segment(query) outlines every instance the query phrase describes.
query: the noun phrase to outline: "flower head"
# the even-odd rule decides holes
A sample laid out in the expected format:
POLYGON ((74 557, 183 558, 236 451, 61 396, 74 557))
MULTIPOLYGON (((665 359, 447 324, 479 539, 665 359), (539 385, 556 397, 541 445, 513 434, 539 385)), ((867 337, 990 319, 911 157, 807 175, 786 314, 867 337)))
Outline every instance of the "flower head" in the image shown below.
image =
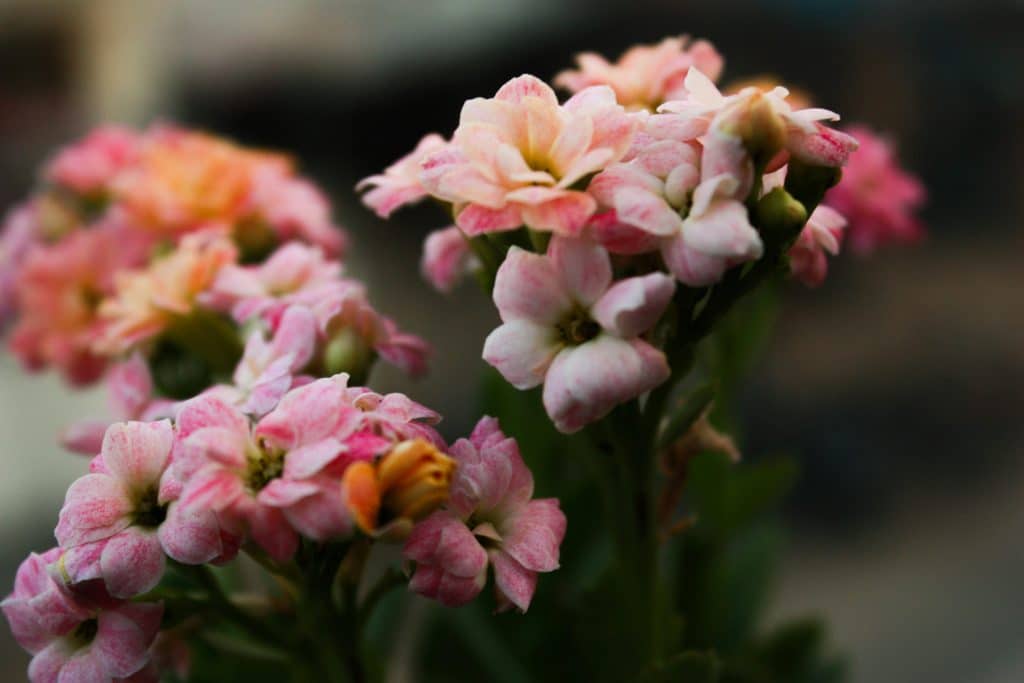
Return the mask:
POLYGON ((140 136, 132 130, 118 126, 102 126, 92 131, 82 139, 62 149, 46 166, 44 173, 47 180, 81 195, 93 197, 107 193, 114 179, 136 159, 140 143, 140 136))
POLYGON ((673 296, 675 286, 672 278, 660 272, 613 282, 609 254, 598 245, 556 236, 551 242, 546 255, 531 254, 513 246, 498 272, 493 295, 503 323, 487 337, 482 356, 518 389, 528 389, 544 383, 543 403, 558 429, 569 434, 606 415, 618 404, 641 395, 668 379, 669 370, 664 354, 640 337, 655 325, 673 296))
POLYGON ((479 422, 469 439, 460 439, 450 449, 451 456, 457 463, 446 508, 433 513, 414 528, 404 547, 403 554, 417 564, 409 589, 450 606, 464 605, 478 595, 486 581, 488 566, 493 566, 499 609, 515 607, 522 612, 527 611, 535 589, 538 574, 558 569, 559 548, 566 532, 566 519, 556 499, 533 499, 533 477, 522 460, 515 440, 504 435, 496 419, 485 417, 479 422))
POLYGON ((149 649, 157 634, 163 613, 162 604, 119 602, 100 592, 87 598, 76 594, 56 582, 50 575, 49 568, 62 553, 58 547, 40 555, 32 554, 19 566, 13 591, 0 605, 19 644, 34 656, 28 668, 28 678, 34 683, 57 683, 61 681, 84 681, 107 682, 127 678, 144 668, 150 658, 149 649))
POLYGON ((211 287, 220 269, 237 259, 237 250, 227 239, 217 233, 200 233, 187 236, 173 252, 156 260, 146 270, 115 273, 116 295, 100 306, 100 314, 107 323, 103 336, 97 343, 97 349, 108 352, 121 352, 157 335, 168 327, 176 317, 186 316, 193 311, 201 294, 211 287))
POLYGON ((95 346, 105 333, 107 324, 101 314, 102 302, 113 292, 116 273, 144 261, 148 253, 148 240, 140 239, 119 223, 107 223, 85 231, 76 231, 54 245, 38 245, 26 256, 18 275, 18 307, 20 314, 11 339, 11 348, 27 367, 37 369, 52 365, 60 369, 68 380, 78 385, 97 380, 106 365, 106 360, 96 352, 95 346))
POLYGON ((148 422, 115 423, 106 431, 100 455, 91 467, 92 472, 75 481, 69 489, 55 534, 64 553, 59 561, 60 573, 70 585, 101 577, 111 595, 126 599, 152 589, 163 575, 166 554, 183 563, 202 564, 220 556, 224 550, 216 517, 210 511, 186 511, 174 503, 178 489, 166 475, 170 463, 174 436, 170 421, 148 422))
POLYGON ((533 76, 524 75, 506 82, 492 99, 479 98, 466 101, 451 144, 428 156, 423 163, 422 184, 433 196, 454 204, 457 225, 469 235, 508 230, 524 225, 532 229, 570 235, 578 234, 596 208, 593 198, 573 187, 580 181, 621 158, 627 152, 637 123, 615 100, 614 92, 605 85, 584 89, 560 106, 552 88, 533 76))
POLYGON ((810 287, 817 287, 824 281, 828 270, 827 255, 838 254, 848 221, 837 211, 826 205, 819 205, 811 215, 788 253, 791 276, 810 287))
POLYGON ((856 126, 846 131, 860 143, 857 153, 852 155, 839 183, 826 194, 825 203, 837 210, 849 219, 848 238, 855 252, 868 253, 885 244, 914 242, 924 235, 923 226, 914 214, 926 199, 926 191, 918 179, 901 167, 892 143, 863 126, 856 126))
POLYGON ((563 71, 555 79, 555 84, 574 93, 593 85, 606 85, 612 88, 619 103, 628 108, 653 110, 666 101, 681 98, 685 93, 684 80, 690 68, 694 66, 715 82, 723 69, 723 58, 708 41, 701 40, 691 43, 688 36, 666 38, 654 45, 637 45, 624 52, 616 63, 610 63, 602 56, 589 52, 576 55, 578 70, 563 71))

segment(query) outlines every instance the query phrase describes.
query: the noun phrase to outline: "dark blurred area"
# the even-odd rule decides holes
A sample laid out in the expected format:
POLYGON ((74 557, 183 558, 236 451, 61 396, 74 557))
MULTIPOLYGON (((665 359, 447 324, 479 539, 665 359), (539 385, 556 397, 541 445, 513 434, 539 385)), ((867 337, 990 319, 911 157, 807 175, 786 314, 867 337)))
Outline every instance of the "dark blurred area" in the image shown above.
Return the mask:
MULTIPOLYGON (((550 79, 584 49, 615 57, 630 45, 682 33, 711 39, 726 58, 726 81, 768 73, 813 95, 816 103, 896 137, 904 164, 922 177, 931 194, 923 216, 930 238, 916 247, 889 249, 869 258, 841 255, 820 290, 788 287, 775 332, 742 397, 744 454, 796 453, 805 472, 788 512, 794 530, 774 614, 820 612, 832 622, 835 641, 853 657, 854 680, 875 683, 1007 683, 1024 680, 1024 606, 1019 578, 1024 570, 1024 421, 1024 320, 1018 295, 1024 214, 1024 6, 1020 2, 869 0, 550 2, 543 0, 379 0, 219 1, 109 0, 75 3, 6 0, 0 6, 0 201, 6 207, 29 191, 39 164, 58 146, 108 119, 138 125, 165 118, 294 154, 307 174, 327 187, 354 242, 350 270, 369 281, 374 302, 438 349, 431 376, 414 386, 386 371, 376 375, 379 388, 405 390, 446 415, 446 436, 464 434, 475 417, 480 344, 497 316, 470 285, 446 299, 420 283, 418 265, 421 239, 445 218, 431 205, 408 210, 385 224, 360 206, 352 185, 407 152, 425 132, 452 133, 465 98, 491 95, 507 78, 526 71, 550 79)), ((48 406, 59 385, 19 393, 30 384, 7 358, 0 369, 5 430, 23 452, 0 454, 5 469, 38 467, 38 477, 15 479, 22 488, 57 475, 42 465, 24 464, 51 445, 62 415, 83 410, 48 406)), ((45 549, 67 477, 39 495, 6 500, 0 580, 7 587, 26 552, 45 549)), ((0 632, 4 680, 20 677, 24 660, 4 628, 0 632)))

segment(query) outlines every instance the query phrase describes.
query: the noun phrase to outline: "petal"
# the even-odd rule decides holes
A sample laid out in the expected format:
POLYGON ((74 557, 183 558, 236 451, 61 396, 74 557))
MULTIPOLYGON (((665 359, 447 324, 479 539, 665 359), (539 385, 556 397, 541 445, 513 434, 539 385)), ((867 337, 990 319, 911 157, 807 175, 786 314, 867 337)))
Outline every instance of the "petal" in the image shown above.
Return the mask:
POLYGON ((192 477, 181 494, 180 503, 187 510, 199 508, 206 508, 216 511, 224 509, 229 506, 240 496, 244 493, 242 483, 235 474, 217 465, 212 465, 201 470, 192 477))
POLYGON ((129 526, 132 507, 130 495, 120 481, 106 474, 88 474, 73 482, 68 490, 55 532, 58 542, 64 548, 109 537, 129 526))
POLYGON ((670 236, 680 230, 683 220, 677 211, 669 204, 661 191, 653 193, 637 188, 626 187, 617 191, 614 196, 613 203, 617 216, 620 221, 659 236, 670 236))
POLYGON ((163 574, 165 565, 164 554, 156 534, 131 527, 109 539, 105 546, 100 559, 100 565, 105 583, 110 594, 119 598, 130 598, 145 592, 156 586, 163 574))
POLYGON ((523 224, 536 230, 553 232, 560 235, 575 236, 579 234, 597 208, 595 199, 584 192, 567 192, 563 196, 538 204, 528 204, 521 207, 523 224))
POLYGON ((456 225, 470 237, 488 233, 499 232, 516 229, 523 224, 521 209, 518 205, 511 204, 499 209, 494 209, 476 204, 469 204, 456 215, 456 225))
POLYGON ((554 237, 548 246, 548 259, 564 285, 566 290, 576 303, 587 309, 608 289, 612 279, 612 270, 609 254, 599 245, 583 240, 554 237))
POLYGON ((644 276, 630 278, 620 281, 611 287, 591 309, 592 316, 604 329, 624 338, 636 337, 650 329, 659 319, 671 300, 675 290, 675 281, 669 276, 662 273, 651 273, 644 276))
POLYGON ((502 525, 503 538, 502 549, 524 568, 537 572, 548 572, 556 570, 559 566, 559 549, 565 534, 567 523, 566 516, 560 509, 557 499, 550 498, 530 501, 513 518, 502 525))
POLYGON ((112 475, 120 479, 130 486, 141 487, 157 483, 169 459, 174 437, 174 433, 169 419, 156 422, 135 422, 117 423, 110 426, 105 434, 101 451, 105 465, 112 475))
POLYGON ((249 435, 249 421, 238 409, 214 396, 210 395, 201 395, 182 404, 181 408, 176 417, 175 424, 179 439, 185 438, 197 429, 207 427, 223 427, 241 435, 249 435))
POLYGON ((507 554, 499 550, 495 550, 490 553, 490 560, 494 567, 496 588, 500 597, 514 605, 521 612, 526 612, 529 606, 536 588, 537 578, 537 573, 526 569, 515 560, 507 554))
POLYGON ((494 287, 493 298, 503 321, 507 322, 514 319, 526 319, 541 325, 552 325, 571 309, 571 302, 556 268, 550 259, 542 255, 534 254, 513 246, 509 251, 497 274, 494 287))
POLYGON ((728 265, 727 259, 710 255, 696 250, 689 246, 681 233, 662 244, 661 253, 667 267, 679 281, 692 287, 703 287, 719 281, 728 265))
POLYGON ((486 581, 486 568, 475 577, 459 577, 446 572, 440 567, 429 565, 419 564, 409 583, 409 589, 416 593, 435 600, 448 607, 458 607, 466 604, 473 600, 481 591, 486 581))
POLYGON ((406 558, 421 562, 433 564, 456 576, 469 578, 477 575, 487 566, 487 554, 465 523, 446 511, 437 511, 416 525, 413 529, 403 548, 403 554, 406 558))
POLYGON ((563 350, 554 360, 546 378, 543 394, 543 402, 546 410, 557 428, 564 433, 572 433, 608 414, 616 405, 641 395, 665 381, 671 373, 664 354, 643 341, 636 339, 627 341, 602 333, 596 338, 577 347, 563 350))
POLYGON ((296 532, 289 524, 286 518, 280 510, 260 505, 256 505, 247 516, 250 534, 255 542, 262 548, 274 559, 279 562, 286 562, 293 557, 298 547, 299 538, 296 532))
POLYGON ((344 446, 336 439, 331 437, 322 440, 303 445, 288 452, 285 459, 284 475, 291 479, 302 479, 310 477, 319 472, 342 454, 345 450, 344 446))
POLYGON ((109 675, 116 677, 126 677, 141 669, 149 659, 148 650, 151 640, 135 621, 117 610, 100 612, 98 619, 99 627, 91 648, 102 663, 109 675))
POLYGON ((534 76, 525 74, 511 79, 503 85, 494 96, 494 100, 519 103, 528 97, 535 97, 552 106, 558 106, 557 96, 551 88, 545 82, 534 76))
POLYGON ((688 218, 683 224, 683 236, 688 246, 702 253, 719 257, 747 260, 756 259, 762 255, 763 247, 760 236, 750 223, 746 208, 741 202, 733 200, 720 200, 714 202, 703 214, 695 218, 688 218))
POLYGON ((29 680, 33 683, 57 683, 61 672, 68 660, 71 653, 66 644, 60 640, 54 640, 34 656, 30 663, 27 671, 29 680))
POLYGON ((216 514, 207 509, 195 509, 189 510, 179 504, 172 504, 168 511, 167 518, 158 530, 158 538, 166 554, 179 562, 186 564, 202 564, 212 561, 222 553, 221 531, 216 514))
POLYGON ((539 325, 527 320, 513 319, 492 331, 484 342, 483 359, 498 370, 506 380, 518 389, 528 389, 541 384, 550 364, 560 347, 557 330, 551 326, 539 325))
POLYGON ((182 450, 187 452, 187 457, 196 459, 201 462, 215 462, 230 467, 237 468, 244 467, 246 461, 245 452, 250 440, 238 432, 224 427, 212 426, 197 429, 186 438, 182 445, 182 450))
POLYGON ((110 420, 81 420, 70 425, 62 431, 60 438, 61 446, 70 451, 82 455, 93 456, 99 453, 102 445, 104 435, 108 427, 112 424, 110 420))
POLYGON ((564 125, 550 149, 549 157, 553 168, 560 177, 566 175, 589 148, 593 135, 593 124, 590 118, 586 116, 577 116, 564 125))
POLYGON ((640 189, 656 194, 661 194, 663 184, 659 178, 633 164, 619 163, 611 166, 595 176, 588 186, 587 191, 593 196, 604 206, 610 208, 614 206, 614 197, 619 190, 627 187, 640 189))

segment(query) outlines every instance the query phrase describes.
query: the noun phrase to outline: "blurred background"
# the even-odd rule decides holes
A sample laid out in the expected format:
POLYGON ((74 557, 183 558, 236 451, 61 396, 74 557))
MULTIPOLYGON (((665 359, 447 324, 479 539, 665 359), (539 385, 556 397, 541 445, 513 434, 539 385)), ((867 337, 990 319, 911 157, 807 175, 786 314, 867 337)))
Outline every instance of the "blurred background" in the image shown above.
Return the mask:
MULTIPOLYGON (((464 98, 490 95, 508 78, 525 71, 550 78, 584 49, 614 57, 631 44, 683 33, 712 40, 727 59, 725 81, 769 72, 815 95, 817 103, 897 136, 905 165, 920 174, 931 193, 924 215, 931 237, 922 245, 836 260, 825 286, 813 292, 790 286, 775 334, 744 395, 745 453, 793 452, 801 459, 804 475, 787 511, 792 534, 769 620, 811 612, 828 618, 833 640, 853 661, 853 681, 876 683, 1010 683, 1024 681, 1024 492, 1024 321, 1021 304, 1024 203, 1024 4, 1016 0, 771 0, 660 1, 443 0, 181 0, 0 0, 0 206, 8 206, 31 190, 36 170, 50 152, 102 120, 141 125, 163 118, 205 128, 250 144, 286 149, 334 196, 337 217, 353 234, 352 271, 370 282, 374 303, 438 347, 431 376, 414 386, 383 370, 374 377, 378 389, 407 391, 446 415, 445 435, 464 434, 474 418, 480 341, 495 323, 493 308, 469 285, 447 299, 422 286, 417 273, 421 239, 444 218, 429 205, 406 211, 385 225, 359 205, 352 185, 408 151, 426 131, 451 134, 464 98)), ((73 393, 52 376, 27 376, 4 354, 0 366, 0 587, 10 586, 18 562, 30 551, 52 546, 52 527, 67 485, 86 465, 55 446, 55 432, 76 418, 105 413, 102 391, 73 393)), ((26 660, 4 627, 0 629, 0 678, 19 680, 26 660)))

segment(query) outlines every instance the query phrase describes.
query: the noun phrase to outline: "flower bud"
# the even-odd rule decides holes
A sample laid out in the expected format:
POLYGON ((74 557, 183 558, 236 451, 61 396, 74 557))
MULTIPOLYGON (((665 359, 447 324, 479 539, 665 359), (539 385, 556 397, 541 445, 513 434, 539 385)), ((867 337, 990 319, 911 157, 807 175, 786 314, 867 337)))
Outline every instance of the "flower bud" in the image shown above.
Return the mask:
POLYGON ((768 241, 778 244, 785 244, 795 239, 807 221, 808 215, 804 206, 783 188, 777 187, 766 194, 758 201, 754 213, 756 225, 764 238, 768 241))
POLYGON ((403 536, 407 534, 413 523, 425 517, 447 501, 452 476, 456 465, 455 461, 424 439, 414 439, 401 442, 375 463, 361 462, 350 465, 346 470, 341 484, 345 501, 357 525, 368 534, 403 536))
POLYGON ((786 124, 771 102, 763 93, 758 92, 742 98, 720 114, 721 118, 717 126, 721 132, 740 138, 748 152, 757 164, 764 165, 785 147, 786 139, 786 124))
POLYGON ((342 327, 329 337, 324 348, 322 359, 325 376, 331 376, 344 372, 350 375, 354 384, 364 381, 375 358, 374 350, 354 327, 342 327))

